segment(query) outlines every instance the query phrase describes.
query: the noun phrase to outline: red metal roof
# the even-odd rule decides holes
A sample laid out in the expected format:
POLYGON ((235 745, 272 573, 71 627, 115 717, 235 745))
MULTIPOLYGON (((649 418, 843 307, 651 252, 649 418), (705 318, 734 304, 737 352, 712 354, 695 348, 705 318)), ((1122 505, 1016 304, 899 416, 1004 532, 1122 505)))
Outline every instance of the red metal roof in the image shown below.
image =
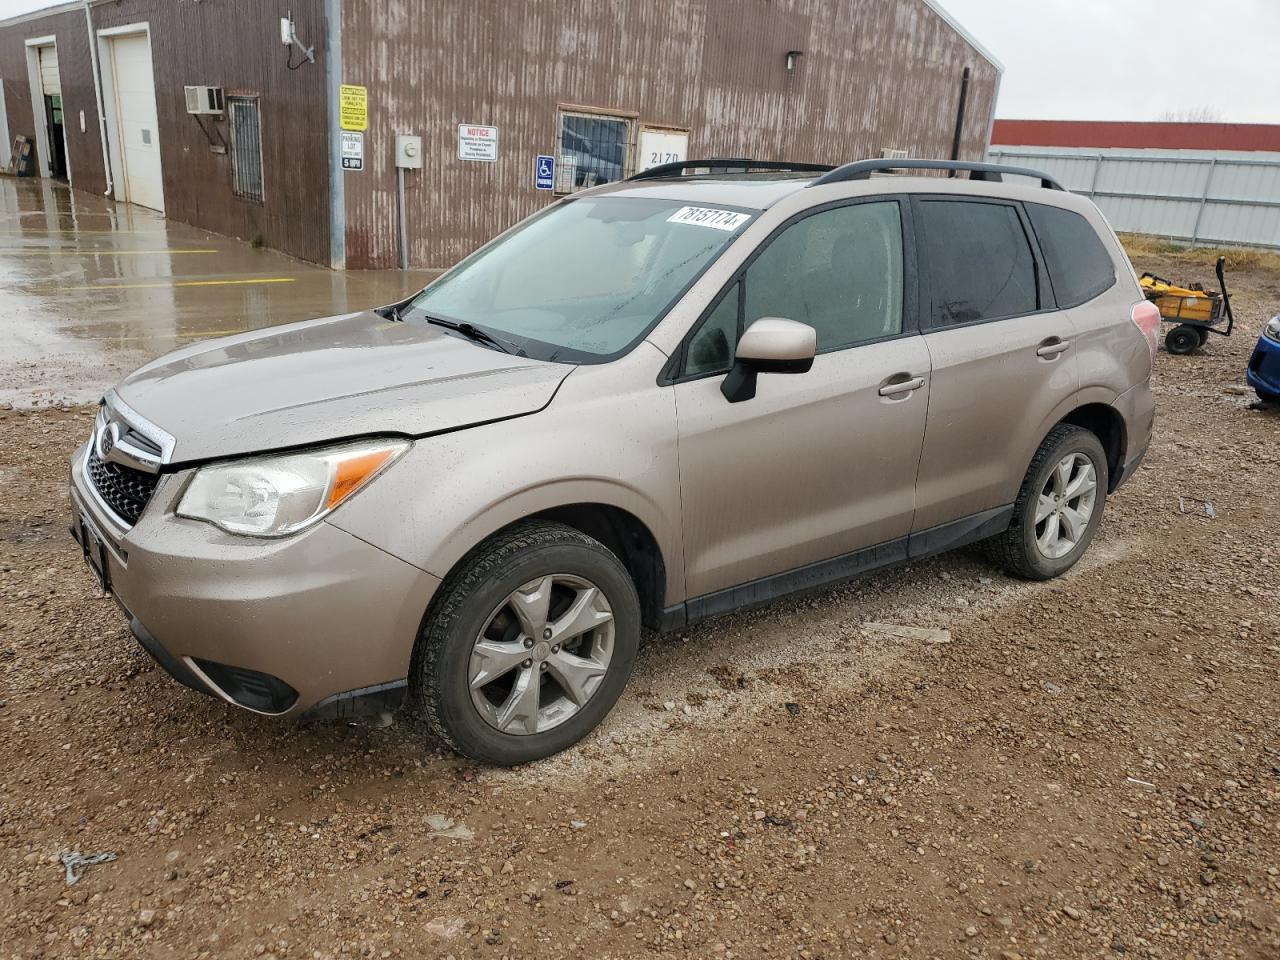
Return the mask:
POLYGON ((1156 122, 1113 122, 1022 120, 995 120, 991 142, 998 145, 1021 146, 1174 149, 1234 151, 1280 151, 1280 125, 1156 122))

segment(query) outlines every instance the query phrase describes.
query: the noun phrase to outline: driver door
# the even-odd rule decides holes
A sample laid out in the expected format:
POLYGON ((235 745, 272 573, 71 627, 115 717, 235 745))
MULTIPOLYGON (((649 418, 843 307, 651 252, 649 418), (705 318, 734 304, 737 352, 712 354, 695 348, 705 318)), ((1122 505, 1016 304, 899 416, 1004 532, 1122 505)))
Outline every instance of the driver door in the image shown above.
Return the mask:
POLYGON ((905 555, 915 507, 915 481, 924 435, 930 368, 928 352, 916 327, 913 252, 901 199, 875 198, 825 208, 784 224, 729 285, 686 340, 675 389, 685 548, 686 588, 691 619, 854 574, 905 555), (761 374, 755 398, 731 404, 719 390, 741 332, 756 319, 774 315, 810 324, 816 329, 818 354, 810 371, 798 375, 761 374))

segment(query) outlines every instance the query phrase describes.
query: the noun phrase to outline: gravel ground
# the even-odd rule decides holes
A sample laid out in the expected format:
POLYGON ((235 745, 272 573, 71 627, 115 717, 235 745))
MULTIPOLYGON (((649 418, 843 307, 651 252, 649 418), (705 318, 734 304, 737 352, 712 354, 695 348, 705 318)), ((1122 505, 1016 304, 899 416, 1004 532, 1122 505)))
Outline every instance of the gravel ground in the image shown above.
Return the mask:
MULTIPOLYGON (((1 411, 0 515, 0 957, 712 957, 1280 957, 1280 606, 1276 602, 1280 411, 1254 409, 1242 387, 1244 363, 1265 317, 1280 309, 1280 273, 1261 266, 1234 276, 1245 331, 1192 357, 1158 359, 1159 432, 1144 470, 1113 500, 1090 556, 1063 580, 1037 586, 1013 581, 964 552, 649 642, 624 701, 597 734, 568 754, 516 771, 481 770, 433 748, 414 726, 274 725, 172 683, 133 643, 111 600, 98 595, 65 531, 65 457, 90 427, 90 410, 1 411), (114 852, 69 887, 59 856, 114 852)), ((1153 259, 1138 266, 1182 277, 1186 266, 1153 259)))

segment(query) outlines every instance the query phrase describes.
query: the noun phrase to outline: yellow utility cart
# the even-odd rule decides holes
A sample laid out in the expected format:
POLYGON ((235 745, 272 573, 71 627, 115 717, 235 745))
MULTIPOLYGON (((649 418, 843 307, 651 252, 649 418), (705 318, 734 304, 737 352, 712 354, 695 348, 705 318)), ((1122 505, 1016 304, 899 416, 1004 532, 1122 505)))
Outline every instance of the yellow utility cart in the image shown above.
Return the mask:
POLYGON ((1183 355, 1191 353, 1207 342, 1211 333, 1230 337, 1234 324, 1234 319, 1225 282, 1225 257, 1220 257, 1215 269, 1221 292, 1206 290, 1201 283, 1193 283, 1186 287, 1180 287, 1151 273, 1143 273, 1139 280, 1146 298, 1157 306, 1164 322, 1177 324, 1165 337, 1166 348, 1172 354, 1183 355), (1221 327, 1225 316, 1226 326, 1221 327))

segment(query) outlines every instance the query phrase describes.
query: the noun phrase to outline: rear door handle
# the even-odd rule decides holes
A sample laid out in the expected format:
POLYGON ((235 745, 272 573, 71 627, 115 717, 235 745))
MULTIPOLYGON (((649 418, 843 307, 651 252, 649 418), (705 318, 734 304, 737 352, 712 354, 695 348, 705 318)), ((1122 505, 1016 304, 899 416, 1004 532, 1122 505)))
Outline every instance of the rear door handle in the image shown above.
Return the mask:
POLYGON ((1045 359, 1050 359, 1055 358, 1070 349, 1071 345, 1070 341, 1055 339, 1042 343, 1036 351, 1038 356, 1045 359))
POLYGON ((893 397, 910 393, 922 387, 925 382, 924 377, 914 377, 908 379, 886 383, 879 388, 879 395, 883 397, 893 397))

